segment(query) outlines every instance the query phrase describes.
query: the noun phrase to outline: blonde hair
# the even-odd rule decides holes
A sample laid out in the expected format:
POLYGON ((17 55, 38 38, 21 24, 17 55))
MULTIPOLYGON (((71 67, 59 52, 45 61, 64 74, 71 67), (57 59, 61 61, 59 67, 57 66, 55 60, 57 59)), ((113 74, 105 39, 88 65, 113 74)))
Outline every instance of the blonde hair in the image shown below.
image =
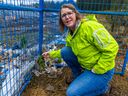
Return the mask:
POLYGON ((59 16, 59 23, 60 31, 62 31, 63 33, 65 25, 64 24, 61 17, 61 10, 64 8, 68 8, 72 10, 76 15, 76 20, 81 20, 83 17, 76 9, 74 6, 75 5, 69 4, 63 4, 60 9, 59 16))

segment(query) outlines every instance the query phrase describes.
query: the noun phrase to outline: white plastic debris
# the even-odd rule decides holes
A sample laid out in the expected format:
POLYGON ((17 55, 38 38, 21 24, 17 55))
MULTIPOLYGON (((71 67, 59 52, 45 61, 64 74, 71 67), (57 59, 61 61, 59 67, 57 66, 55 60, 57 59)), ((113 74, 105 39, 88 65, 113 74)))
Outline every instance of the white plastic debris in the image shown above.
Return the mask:
POLYGON ((46 88, 47 91, 54 91, 55 88, 51 85, 49 83, 46 88))
POLYGON ((39 77, 42 73, 37 70, 32 70, 32 72, 33 72, 35 76, 39 77))

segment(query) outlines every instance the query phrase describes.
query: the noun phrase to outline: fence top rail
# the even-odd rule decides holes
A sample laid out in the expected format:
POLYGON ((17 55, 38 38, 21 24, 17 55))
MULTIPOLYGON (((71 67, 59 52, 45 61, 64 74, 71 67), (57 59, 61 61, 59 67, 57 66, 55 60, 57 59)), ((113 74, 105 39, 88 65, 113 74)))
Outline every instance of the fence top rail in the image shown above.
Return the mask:
MULTIPOLYGON (((11 10, 24 11, 41 11, 54 12, 59 12, 59 9, 45 8, 32 8, 20 6, 16 6, 5 4, 0 4, 0 10, 11 10)), ((111 15, 115 15, 124 16, 128 16, 128 12, 126 11, 112 12, 114 11, 98 11, 84 10, 79 10, 79 12, 84 13, 94 14, 98 14, 111 15)))
MULTIPOLYGON (((79 10, 80 13, 84 13, 93 14, 98 14, 111 15, 115 15, 124 16, 128 16, 128 12, 122 12, 124 11, 120 12, 115 12, 107 11, 109 12, 105 11, 95 11, 83 10, 79 10)), ((45 11, 50 12, 59 12, 59 9, 55 9, 47 8, 43 8, 42 12, 43 11, 44 11, 47 12, 45 11)))
POLYGON ((15 6, 7 4, 0 4, 0 10, 10 10, 23 11, 41 11, 43 9, 37 8, 32 8, 20 6, 15 6))

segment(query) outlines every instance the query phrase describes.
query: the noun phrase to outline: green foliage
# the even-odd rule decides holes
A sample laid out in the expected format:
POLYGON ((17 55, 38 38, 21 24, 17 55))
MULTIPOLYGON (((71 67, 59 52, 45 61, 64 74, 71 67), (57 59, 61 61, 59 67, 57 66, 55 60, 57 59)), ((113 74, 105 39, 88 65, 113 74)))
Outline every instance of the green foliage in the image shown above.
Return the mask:
POLYGON ((35 3, 32 5, 36 8, 40 7, 39 6, 39 3, 35 3))
POLYGON ((27 46, 27 40, 25 36, 24 35, 21 39, 21 47, 24 48, 27 46))
POLYGON ((79 9, 86 10, 92 10, 95 11, 93 10, 98 11, 127 11, 128 10, 127 3, 128 5, 128 0, 77 0, 77 4, 79 8, 79 9))
POLYGON ((37 60, 37 62, 39 65, 42 71, 43 69, 44 71, 45 65, 44 60, 42 55, 40 55, 37 60))
POLYGON ((61 63, 62 61, 62 59, 58 58, 57 61, 57 63, 61 63))
POLYGON ((110 10, 111 4, 111 0, 77 0, 77 4, 79 9, 86 10, 99 11, 110 10))

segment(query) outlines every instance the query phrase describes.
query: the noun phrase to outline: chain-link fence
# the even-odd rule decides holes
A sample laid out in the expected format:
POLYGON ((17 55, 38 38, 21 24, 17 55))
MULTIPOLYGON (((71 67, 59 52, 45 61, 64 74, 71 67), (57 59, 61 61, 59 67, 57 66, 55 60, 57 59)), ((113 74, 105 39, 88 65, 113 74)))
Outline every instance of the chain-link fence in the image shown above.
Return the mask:
POLYGON ((91 0, 62 0, 58 1, 54 0, 6 0, 0 0, 0 22, 1 20, 0 27, 0 96, 16 96, 20 95, 26 86, 29 82, 31 78, 31 72, 32 68, 35 64, 35 60, 36 60, 39 54, 41 54, 43 48, 46 47, 48 51, 49 50, 51 49, 52 45, 64 45, 65 43, 64 39, 66 34, 66 28, 64 33, 59 32, 59 26, 58 22, 59 16, 58 12, 61 5, 65 3, 70 3, 74 4, 79 11, 86 16, 86 15, 91 14, 95 14, 99 22, 101 22, 113 36, 117 41, 120 47, 118 54, 116 58, 116 73, 123 75, 127 70, 126 63, 127 65, 128 57, 128 21, 128 1, 126 0, 91 0))

